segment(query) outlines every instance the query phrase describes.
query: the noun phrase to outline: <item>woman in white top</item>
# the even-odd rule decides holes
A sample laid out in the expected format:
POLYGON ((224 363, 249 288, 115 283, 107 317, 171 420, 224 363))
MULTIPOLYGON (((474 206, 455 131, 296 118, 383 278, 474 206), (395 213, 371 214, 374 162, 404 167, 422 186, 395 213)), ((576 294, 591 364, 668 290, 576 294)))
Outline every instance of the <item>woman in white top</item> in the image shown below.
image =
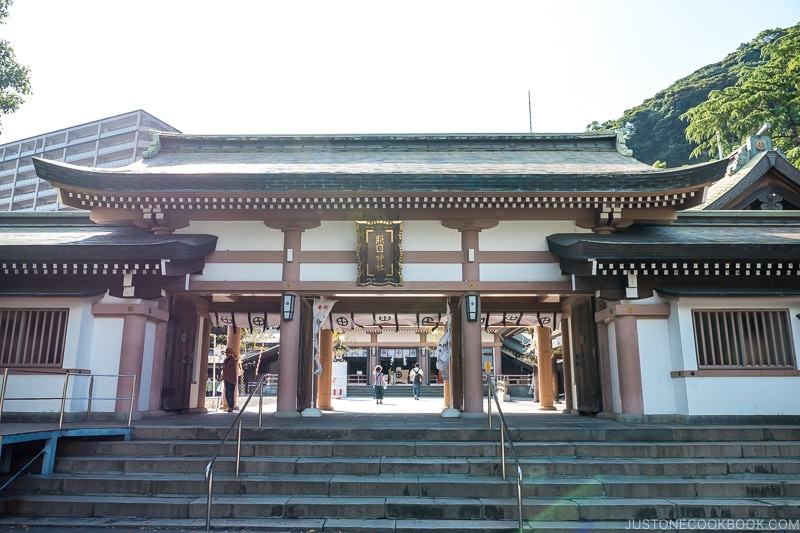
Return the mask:
POLYGON ((376 401, 376 404, 382 404, 384 394, 385 380, 385 376, 382 371, 382 367, 378 365, 374 368, 373 376, 374 390, 373 397, 376 401))

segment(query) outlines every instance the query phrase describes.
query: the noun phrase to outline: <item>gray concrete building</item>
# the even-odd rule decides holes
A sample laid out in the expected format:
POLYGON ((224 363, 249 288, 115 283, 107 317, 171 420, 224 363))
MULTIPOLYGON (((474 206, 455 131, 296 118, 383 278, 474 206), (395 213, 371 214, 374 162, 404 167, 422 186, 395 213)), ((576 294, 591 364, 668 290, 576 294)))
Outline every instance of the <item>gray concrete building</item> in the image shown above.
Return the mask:
POLYGON ((84 166, 106 168, 127 165, 140 158, 143 151, 149 146, 152 131, 180 132, 175 128, 142 110, 131 112, 101 119, 0 145, 0 211, 48 211, 71 210, 58 202, 57 190, 45 181, 37 177, 31 160, 32 156, 84 166))

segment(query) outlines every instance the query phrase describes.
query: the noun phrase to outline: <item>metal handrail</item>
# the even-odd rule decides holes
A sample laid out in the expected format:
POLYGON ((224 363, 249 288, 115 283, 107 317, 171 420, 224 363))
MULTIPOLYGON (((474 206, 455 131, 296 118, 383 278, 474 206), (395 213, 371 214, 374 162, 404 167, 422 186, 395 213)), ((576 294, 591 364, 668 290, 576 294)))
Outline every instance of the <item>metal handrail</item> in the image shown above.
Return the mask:
POLYGON ((261 419, 263 412, 263 383, 267 378, 269 374, 263 374, 260 379, 257 385, 250 393, 223 437, 215 453, 209 461, 205 469, 205 476, 208 482, 207 495, 206 532, 210 532, 210 525, 213 485, 213 475, 215 463, 223 449, 234 427, 238 426, 237 447, 236 454, 235 477, 239 478, 239 469, 241 454, 241 438, 242 432, 241 417, 256 391, 259 391, 259 396, 261 400, 259 407, 259 427, 261 427, 261 419))
POLYGON ((517 488, 518 520, 519 532, 522 533, 523 529, 522 494, 521 488, 522 488, 523 475, 521 465, 516 453, 515 448, 496 393, 493 387, 491 376, 487 381, 488 385, 487 391, 488 397, 488 421, 489 429, 492 429, 492 414, 491 409, 492 397, 494 399, 501 422, 500 433, 500 441, 502 472, 503 480, 506 480, 505 459, 505 437, 508 437, 508 442, 517 470, 517 475, 516 482, 517 488))
POLYGON ((0 419, 2 419, 3 408, 6 400, 15 401, 23 400, 27 401, 36 400, 60 400, 60 407, 58 428, 62 430, 67 399, 74 400, 87 400, 87 418, 91 418, 91 411, 92 401, 126 400, 130 402, 127 420, 127 427, 131 426, 137 375, 133 374, 86 374, 81 372, 73 373, 68 369, 63 372, 52 372, 15 370, 15 374, 28 374, 40 376, 45 375, 53 375, 57 376, 64 375, 64 380, 61 396, 45 397, 6 397, 6 393, 9 376, 9 368, 5 368, 3 374, 0 390, 0 419), (132 378, 130 397, 92 397, 94 379, 95 377, 132 378), (90 379, 88 396, 67 396, 70 376, 79 377, 86 377, 90 379))

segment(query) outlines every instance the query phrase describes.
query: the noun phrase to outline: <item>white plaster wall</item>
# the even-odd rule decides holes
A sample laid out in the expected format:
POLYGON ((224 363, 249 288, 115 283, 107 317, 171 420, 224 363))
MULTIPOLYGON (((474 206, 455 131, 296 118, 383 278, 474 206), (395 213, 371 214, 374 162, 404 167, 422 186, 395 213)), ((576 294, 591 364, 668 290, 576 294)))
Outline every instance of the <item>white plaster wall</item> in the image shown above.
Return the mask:
MULTIPOLYGON (((38 375, 34 376, 18 375, 9 375, 5 393, 5 399, 2 412, 29 413, 27 412, 56 413, 60 412, 61 402, 65 376, 62 371, 57 375, 38 375), (46 398, 36 400, 29 398, 46 398)), ((71 386, 67 393, 68 397, 73 395, 71 386)), ((70 377, 70 383, 74 382, 70 377)), ((66 411, 70 409, 65 406, 66 411)))
MULTIPOLYGON (((0 303, 3 308, 48 309, 68 309, 68 315, 62 368, 96 372, 92 366, 90 341, 94 328, 91 312, 91 305, 98 297, 85 298, 50 297, 46 298, 3 298, 0 303)), ((61 408, 61 399, 64 388, 65 374, 62 369, 52 369, 53 374, 10 375, 6 387, 6 401, 4 411, 58 413, 61 408), (47 398, 40 400, 14 400, 11 398, 32 398, 47 398)), ((66 398, 72 398, 65 403, 66 412, 86 410, 88 390, 88 380, 75 374, 70 374, 66 398)))
MULTIPOLYGON (((680 319, 677 304, 675 301, 669 303, 670 307, 670 314, 667 320, 670 339, 670 370, 684 368, 684 352, 682 348, 682 341, 680 323, 680 319)), ((675 414, 688 414, 689 410, 686 386, 686 380, 682 379, 671 379, 673 387, 673 395, 675 403, 675 414)))
POLYGON ((149 411, 149 393, 153 385, 152 380, 156 331, 156 322, 148 321, 145 327, 144 349, 141 375, 136 378, 140 380, 139 388, 140 392, 137 405, 136 410, 145 412, 149 411))
POLYGON ((643 393, 643 406, 645 414, 674 414, 676 409, 673 384, 669 373, 672 369, 670 355, 670 342, 667 319, 637 319, 641 374, 643 393))
POLYGON ((493 228, 482 230, 479 234, 479 245, 481 251, 549 251, 546 240, 547 235, 555 233, 572 233, 577 231, 573 221, 503 221, 493 228))
POLYGON ((411 221, 407 222, 403 222, 403 251, 461 251, 461 235, 459 231, 442 226, 440 222, 436 221, 411 221))
MULTIPOLYGON (((124 319, 123 317, 95 317, 90 351, 91 355, 91 365, 93 380, 92 398, 116 398, 119 369, 124 319)), ((115 408, 115 399, 107 400, 93 400, 91 408, 93 412, 113 412, 115 408)), ((125 378, 124 386, 129 390, 130 378, 125 378)))
POLYGON ((570 278, 561 274, 560 266, 556 263, 549 264, 545 263, 525 264, 527 263, 484 263, 480 265, 480 275, 481 281, 500 281, 504 282, 525 281, 562 281, 570 278))
POLYGON ((240 251, 268 251, 283 250, 283 231, 267 227, 263 222, 255 221, 233 221, 211 222, 203 222, 193 222, 187 227, 175 231, 176 234, 205 234, 216 235, 218 238, 216 250, 223 251, 235 250, 240 251))
POLYGON ((793 376, 783 377, 724 377, 678 378, 686 381, 687 396, 690 407, 689 415, 800 415, 800 378, 793 376))
POLYGON ((192 281, 281 281, 282 277, 283 267, 282 263, 207 263, 204 268, 201 274, 193 274, 191 277, 192 281))
POLYGON ((201 368, 200 359, 203 355, 208 353, 208 349, 203 342, 203 334, 204 324, 206 320, 204 317, 199 317, 197 323, 195 342, 194 356, 192 360, 192 371, 191 369, 192 382, 190 386, 190 393, 189 402, 190 408, 201 407, 205 405, 199 405, 200 401, 199 397, 200 387, 205 391, 207 375, 207 368, 201 368))
MULTIPOLYGON (((303 231, 301 239, 301 251, 341 251, 351 250, 355 252, 357 248, 357 231, 355 222, 349 221, 344 221, 340 222, 324 222, 319 227, 303 231)), ((355 262, 355 254, 353 259, 355 262)))
POLYGON ((403 282, 440 281, 458 282, 462 281, 462 264, 423 264, 407 263, 402 266, 403 282))
POLYGON ((420 337, 419 333, 407 331, 400 331, 398 332, 382 332, 377 338, 377 342, 380 344, 385 344, 389 345, 401 343, 420 343, 420 337))
POLYGON ((598 326, 607 328, 609 348, 609 358, 610 374, 612 393, 612 408, 614 413, 622 413, 619 377, 619 369, 617 353, 615 329, 612 321, 612 324, 598 326))
MULTIPOLYGON (((800 376, 727 376, 723 377, 696 377, 674 378, 686 392, 686 415, 800 415, 800 376)), ((788 309, 790 317, 789 324, 792 329, 796 367, 798 360, 798 348, 800 344, 800 324, 795 317, 800 310, 800 302, 791 300, 762 298, 743 299, 683 298, 676 305, 682 357, 678 359, 682 366, 673 370, 697 370, 697 362, 691 313, 692 309, 762 309, 767 308, 788 309)))
POLYGON ((333 281, 354 282, 357 278, 357 265, 353 263, 304 263, 300 265, 300 273, 299 275, 300 281, 333 281))

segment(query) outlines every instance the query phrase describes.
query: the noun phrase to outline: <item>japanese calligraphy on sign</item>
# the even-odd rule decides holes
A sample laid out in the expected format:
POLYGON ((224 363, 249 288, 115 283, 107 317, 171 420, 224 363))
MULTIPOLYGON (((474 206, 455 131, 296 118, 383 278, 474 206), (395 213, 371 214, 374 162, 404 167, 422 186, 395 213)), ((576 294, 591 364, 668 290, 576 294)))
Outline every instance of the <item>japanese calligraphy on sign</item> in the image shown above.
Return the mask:
POLYGON ((357 221, 358 286, 373 285, 387 285, 402 286, 402 223, 386 221, 357 221))

